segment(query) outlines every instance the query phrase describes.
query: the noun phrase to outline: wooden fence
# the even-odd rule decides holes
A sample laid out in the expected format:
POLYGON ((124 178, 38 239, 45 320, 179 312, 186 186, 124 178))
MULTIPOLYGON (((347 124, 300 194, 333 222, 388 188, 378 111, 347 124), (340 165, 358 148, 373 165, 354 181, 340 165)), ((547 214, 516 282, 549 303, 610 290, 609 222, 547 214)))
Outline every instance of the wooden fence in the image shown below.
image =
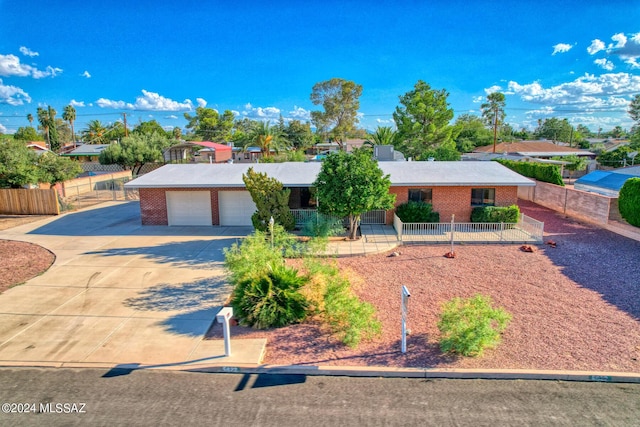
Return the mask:
POLYGON ((60 213, 56 189, 0 189, 0 214, 11 215, 57 215, 60 213))

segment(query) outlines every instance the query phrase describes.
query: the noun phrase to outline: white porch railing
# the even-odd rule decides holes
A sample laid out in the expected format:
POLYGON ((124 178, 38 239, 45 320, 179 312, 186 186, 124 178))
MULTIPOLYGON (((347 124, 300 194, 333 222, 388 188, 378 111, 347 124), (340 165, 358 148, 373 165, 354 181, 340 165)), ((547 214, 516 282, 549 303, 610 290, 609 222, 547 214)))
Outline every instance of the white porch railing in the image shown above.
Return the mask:
POLYGON ((524 243, 528 242, 539 243, 543 242, 543 231, 544 223, 540 222, 521 214, 520 218, 518 223, 404 223, 394 214, 394 226, 399 240, 405 242, 421 242, 446 243, 451 241, 462 242, 483 242, 524 243))
MULTIPOLYGON (((373 211, 367 212, 361 215, 361 224, 386 224, 386 210, 375 210, 373 211)), ((291 211, 294 216, 297 225, 302 225, 306 223, 311 220, 316 220, 317 211, 314 209, 291 209, 291 211)))

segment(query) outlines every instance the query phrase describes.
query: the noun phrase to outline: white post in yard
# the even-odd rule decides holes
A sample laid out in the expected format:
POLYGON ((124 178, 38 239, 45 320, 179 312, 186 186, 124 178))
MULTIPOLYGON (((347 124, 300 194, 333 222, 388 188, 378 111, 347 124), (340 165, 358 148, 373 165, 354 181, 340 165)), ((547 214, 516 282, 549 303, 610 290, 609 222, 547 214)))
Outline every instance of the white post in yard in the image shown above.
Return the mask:
POLYGON ((230 332, 229 321, 233 314, 233 307, 223 307, 216 316, 217 321, 223 325, 223 332, 225 352, 225 356, 229 357, 231 354, 230 336, 230 332))
POLYGON ((401 321, 402 323, 401 328, 402 332, 401 343, 401 352, 406 354, 406 344, 407 326, 408 304, 408 298, 411 296, 406 286, 402 286, 401 295, 401 321))
POLYGON ((454 222, 455 216, 456 215, 452 214, 451 221, 451 250, 450 252, 453 256, 454 250, 454 222))

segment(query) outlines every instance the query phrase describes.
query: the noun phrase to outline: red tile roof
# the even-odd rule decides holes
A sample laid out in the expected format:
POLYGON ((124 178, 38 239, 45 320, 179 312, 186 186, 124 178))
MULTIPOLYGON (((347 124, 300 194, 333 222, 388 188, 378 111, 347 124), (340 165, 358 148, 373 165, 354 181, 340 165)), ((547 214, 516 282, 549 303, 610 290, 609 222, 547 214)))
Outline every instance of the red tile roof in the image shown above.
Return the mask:
POLYGON ((211 148, 217 151, 231 151, 233 147, 226 145, 222 144, 208 141, 188 141, 188 143, 203 146, 209 148, 211 148))
MULTIPOLYGON (((545 153, 553 152, 562 153, 574 153, 582 150, 565 146, 557 145, 551 142, 545 141, 520 141, 516 142, 501 143, 496 145, 495 153, 519 153, 523 152, 532 153, 536 152, 545 153)), ((477 147, 473 152, 482 152, 489 153, 493 152, 493 145, 489 145, 487 146, 477 147)))

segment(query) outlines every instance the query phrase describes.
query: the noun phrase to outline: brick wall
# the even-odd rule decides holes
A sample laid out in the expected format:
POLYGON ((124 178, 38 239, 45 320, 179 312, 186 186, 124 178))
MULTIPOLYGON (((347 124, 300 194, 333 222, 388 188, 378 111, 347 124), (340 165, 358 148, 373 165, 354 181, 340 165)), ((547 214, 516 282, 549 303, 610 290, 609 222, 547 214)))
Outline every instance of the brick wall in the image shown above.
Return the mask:
MULTIPOLYGON (((461 187, 445 186, 435 186, 430 189, 432 189, 432 199, 433 211, 440 213, 440 222, 450 222, 451 215, 455 215, 455 222, 466 222, 470 221, 471 213, 472 209, 471 204, 471 188, 495 188, 495 206, 508 206, 517 204, 518 194, 518 187, 510 186, 495 187, 487 186, 461 187)), ((411 188, 430 188, 428 187, 406 187, 391 187, 390 192, 396 195, 396 206, 408 201, 408 190, 411 188)), ((393 224, 393 211, 387 211, 387 224, 393 224)))

